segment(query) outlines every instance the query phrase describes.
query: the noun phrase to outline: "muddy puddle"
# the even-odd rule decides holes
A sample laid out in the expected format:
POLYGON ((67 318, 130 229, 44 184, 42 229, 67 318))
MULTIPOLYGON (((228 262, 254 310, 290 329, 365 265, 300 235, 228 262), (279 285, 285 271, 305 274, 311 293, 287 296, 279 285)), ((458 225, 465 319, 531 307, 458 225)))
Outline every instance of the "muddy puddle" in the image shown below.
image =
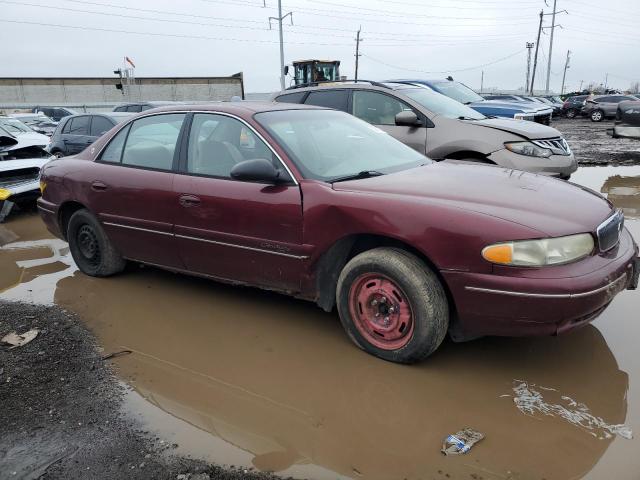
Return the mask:
MULTIPOLYGON (((104 279, 88 278, 76 270, 65 244, 49 237, 37 216, 12 216, 0 229, 0 298, 57 304, 80 315, 99 338, 106 353, 129 350, 133 353, 113 359, 123 380, 132 386, 124 408, 167 442, 179 444, 177 451, 222 464, 247 466, 302 478, 332 479, 339 478, 396 479, 432 478, 495 479, 637 479, 640 475, 640 361, 636 344, 640 334, 640 293, 624 291, 594 324, 562 337, 524 339, 488 338, 462 344, 447 342, 430 359, 416 366, 401 366, 377 360, 354 347, 343 332, 336 314, 328 314, 309 303, 251 289, 231 287, 150 268, 132 268, 120 276, 104 279), (468 426, 486 435, 466 456, 445 457, 439 452, 444 437, 468 426)), ((571 180, 603 192, 625 211, 628 228, 640 240, 640 167, 595 167, 580 169, 571 180)))

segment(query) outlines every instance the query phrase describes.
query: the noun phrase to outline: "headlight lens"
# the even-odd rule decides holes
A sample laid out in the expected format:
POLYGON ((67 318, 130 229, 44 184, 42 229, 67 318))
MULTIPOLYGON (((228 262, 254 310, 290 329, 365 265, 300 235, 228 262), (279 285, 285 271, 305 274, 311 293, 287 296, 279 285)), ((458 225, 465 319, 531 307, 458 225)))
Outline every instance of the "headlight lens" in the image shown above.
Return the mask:
POLYGON ((512 142, 504 144, 507 149, 515 153, 527 156, 547 158, 551 156, 552 152, 550 149, 542 148, 530 142, 512 142))
POLYGON ((516 266, 529 266, 533 267, 568 263, 579 259, 590 254, 594 247, 594 240, 590 233, 580 234, 554 238, 508 242, 490 245, 482 249, 482 256, 491 263, 516 266))

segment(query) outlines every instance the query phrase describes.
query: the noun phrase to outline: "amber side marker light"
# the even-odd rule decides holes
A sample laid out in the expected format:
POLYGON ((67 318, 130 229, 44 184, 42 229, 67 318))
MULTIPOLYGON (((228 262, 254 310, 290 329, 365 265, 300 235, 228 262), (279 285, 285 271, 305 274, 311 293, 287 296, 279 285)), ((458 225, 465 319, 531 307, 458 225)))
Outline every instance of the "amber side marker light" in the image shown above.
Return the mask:
POLYGON ((41 194, 43 194, 47 186, 45 182, 41 180, 39 183, 39 186, 41 194))
POLYGON ((483 258, 490 262, 500 264, 508 264, 512 263, 513 259, 513 248, 512 244, 498 244, 490 246, 483 249, 482 254, 483 258))
POLYGON ((0 188, 0 201, 4 201, 5 200, 11 196, 11 192, 9 190, 0 188))

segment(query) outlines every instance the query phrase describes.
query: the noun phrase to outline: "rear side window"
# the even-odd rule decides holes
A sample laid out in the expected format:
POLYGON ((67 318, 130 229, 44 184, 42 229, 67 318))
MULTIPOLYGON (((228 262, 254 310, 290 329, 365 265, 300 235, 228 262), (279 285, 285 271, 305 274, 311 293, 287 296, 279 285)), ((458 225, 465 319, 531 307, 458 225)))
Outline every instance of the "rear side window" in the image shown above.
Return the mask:
POLYGON ((90 132, 91 136, 100 136, 107 132, 113 127, 113 123, 105 117, 99 116, 94 116, 91 123, 91 128, 90 132))
POLYGON ((139 119, 133 122, 125 146, 122 157, 122 164, 161 170, 171 170, 177 142, 184 119, 186 114, 167 114, 165 115, 156 115, 139 119))
POLYGON ((291 93, 279 96, 275 100, 276 102, 281 103, 290 103, 301 104, 307 92, 297 92, 295 93, 291 93))
POLYGON ((615 97, 605 96, 607 97, 603 97, 594 99, 595 102, 600 103, 607 103, 615 101, 612 99, 615 97))
POLYGON ((139 105, 129 105, 126 110, 128 112, 140 112, 142 111, 142 107, 139 105))
POLYGON ((114 109, 114 112, 125 112, 126 110, 126 106, 119 106, 114 109))
POLYGON ((115 135, 115 136, 104 150, 100 158, 101 161, 111 163, 120 163, 122 155, 123 148, 130 126, 126 126, 115 135))
POLYGON ((329 90, 327 91, 314 91, 310 93, 305 102, 306 104, 341 110, 347 112, 348 108, 348 90, 329 90))
POLYGON ((70 124, 68 133, 72 135, 89 135, 89 131, 90 117, 88 116, 78 116, 80 117, 75 117, 70 120, 70 124))

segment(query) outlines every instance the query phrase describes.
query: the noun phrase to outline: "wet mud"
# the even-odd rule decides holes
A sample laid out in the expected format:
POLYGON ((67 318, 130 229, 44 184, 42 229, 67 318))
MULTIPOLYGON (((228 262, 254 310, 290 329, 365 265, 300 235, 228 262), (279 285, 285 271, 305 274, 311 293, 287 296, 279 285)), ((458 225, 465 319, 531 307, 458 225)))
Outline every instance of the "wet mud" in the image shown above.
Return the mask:
MULTIPOLYGON (((390 478, 535 479, 599 478, 636 479, 640 476, 640 362, 635 341, 640 335, 640 293, 623 291, 595 323, 564 336, 537 338, 486 338, 462 344, 447 342, 426 362, 411 366, 391 364, 370 356, 354 347, 343 332, 336 313, 326 313, 310 303, 249 288, 239 288, 146 267, 133 266, 119 276, 104 279, 88 278, 76 269, 63 242, 50 238, 36 216, 19 216, 0 226, 0 238, 12 238, 0 247, 0 299, 52 303, 77 314, 95 335, 106 353, 129 350, 133 353, 113 358, 121 378, 134 388, 125 398, 124 412, 160 438, 178 445, 177 452, 210 462, 244 466, 300 478, 390 478), (467 455, 445 457, 439 452, 444 438, 468 426, 486 435, 467 455)), ((625 211, 627 228, 640 240, 640 167, 582 167, 571 180, 604 193, 625 211)))
POLYGON ((601 122, 593 122, 589 119, 583 118, 570 119, 560 118, 554 120, 552 126, 561 132, 569 144, 577 160, 580 165, 640 165, 640 140, 621 138, 612 138, 610 132, 614 126, 614 120, 605 120, 601 122))

